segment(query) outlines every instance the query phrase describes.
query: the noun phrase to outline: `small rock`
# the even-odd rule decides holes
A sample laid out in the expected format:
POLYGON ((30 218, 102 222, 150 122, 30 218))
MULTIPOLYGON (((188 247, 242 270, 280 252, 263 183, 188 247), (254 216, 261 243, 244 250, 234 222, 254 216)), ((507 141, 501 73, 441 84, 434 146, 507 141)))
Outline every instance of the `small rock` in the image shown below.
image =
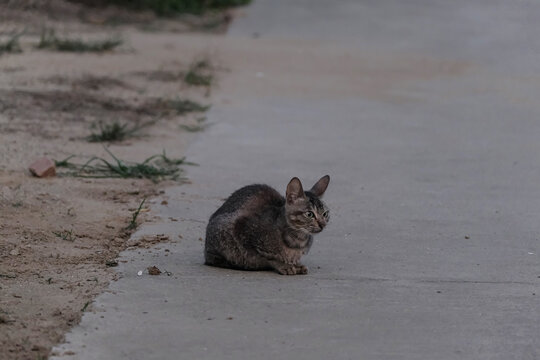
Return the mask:
POLYGON ((140 276, 142 276, 143 272, 144 271, 138 271, 137 275, 140 276))
POLYGON ((466 239, 470 239, 470 236, 467 235, 463 237, 466 239))
POLYGON ((56 170, 54 161, 46 157, 44 157, 39 159, 32 163, 29 167, 30 172, 35 176, 42 178, 45 177, 51 177, 56 175, 56 170))
POLYGON ((18 256, 20 253, 19 249, 15 248, 16 249, 11 250, 9 254, 13 256, 18 256))
POLYGON ((161 205, 168 205, 168 201, 164 200, 161 202, 161 205))
POLYGON ((152 266, 147 268, 149 275, 159 275, 161 274, 161 270, 155 266, 152 266))

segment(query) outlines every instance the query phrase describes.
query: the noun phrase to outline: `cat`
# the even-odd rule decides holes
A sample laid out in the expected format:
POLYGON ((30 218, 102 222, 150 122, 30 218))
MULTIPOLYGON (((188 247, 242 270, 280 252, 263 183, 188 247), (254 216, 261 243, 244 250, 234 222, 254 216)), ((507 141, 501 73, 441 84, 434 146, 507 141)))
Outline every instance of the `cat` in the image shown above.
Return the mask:
POLYGON ((325 175, 308 191, 304 192, 301 182, 297 177, 292 178, 287 186, 285 199, 278 191, 267 185, 258 184, 246 186, 234 192, 210 218, 206 231, 205 248, 205 265, 245 270, 273 270, 283 275, 307 274, 308 268, 299 262, 301 256, 308 252, 313 242, 313 235, 321 232, 329 221, 329 209, 320 199, 327 189, 330 179, 329 175, 325 175))

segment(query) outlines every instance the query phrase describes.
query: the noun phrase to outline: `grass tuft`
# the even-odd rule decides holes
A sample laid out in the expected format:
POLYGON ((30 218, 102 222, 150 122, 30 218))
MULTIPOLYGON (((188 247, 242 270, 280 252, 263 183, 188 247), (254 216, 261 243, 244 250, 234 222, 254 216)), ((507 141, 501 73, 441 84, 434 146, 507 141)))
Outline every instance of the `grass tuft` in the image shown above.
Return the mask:
POLYGON ((196 165, 193 163, 185 161, 185 158, 175 159, 168 158, 165 153, 154 155, 139 163, 123 161, 119 159, 106 148, 105 149, 114 161, 109 161, 103 158, 97 157, 93 157, 84 164, 76 164, 68 161, 74 156, 71 156, 61 161, 55 161, 57 167, 63 167, 71 170, 58 175, 86 178, 131 178, 148 179, 154 182, 170 179, 171 180, 178 180, 182 171, 179 165, 196 165))
POLYGON ((54 29, 44 29, 41 34, 40 43, 36 46, 40 49, 48 49, 67 52, 97 52, 97 53, 109 51, 115 48, 123 43, 122 39, 116 37, 100 40, 87 41, 80 39, 59 38, 56 34, 54 29))
POLYGON ((76 240, 76 236, 73 234, 73 230, 64 230, 62 231, 53 231, 53 234, 58 237, 63 239, 63 240, 72 242, 76 240))
POLYGON ((223 9, 229 7, 239 6, 248 4, 251 0, 106 0, 76 0, 80 2, 93 5, 98 4, 113 4, 136 10, 150 10, 161 16, 171 16, 184 13, 195 14, 202 14, 207 11, 215 9, 223 9))
POLYGON ((22 34, 23 33, 15 33, 17 34, 13 34, 10 38, 3 42, 0 42, 0 55, 4 54, 5 53, 20 53, 23 51, 22 50, 19 43, 19 39, 22 34))
POLYGON ((70 155, 70 156, 64 159, 65 160, 57 161, 55 159, 55 166, 58 167, 70 167, 72 164, 68 161, 71 159, 75 157, 75 155, 70 155))
POLYGON ((151 122, 140 124, 136 124, 130 128, 126 122, 126 124, 122 124, 116 121, 112 122, 114 123, 108 124, 104 124, 101 122, 98 123, 99 128, 99 132, 93 133, 86 138, 90 142, 116 142, 124 140, 130 137, 134 137, 138 131, 145 127, 152 125, 155 122, 151 122))
POLYGON ((174 100, 163 100, 162 104, 164 108, 174 111, 179 115, 183 115, 192 112, 203 112, 207 111, 210 107, 210 105, 203 105, 197 102, 187 99, 176 99, 174 100))
POLYGON ((126 230, 132 230, 136 228, 137 226, 137 219, 141 211, 142 207, 146 200, 146 198, 144 198, 137 209, 136 209, 132 215, 132 218, 129 224, 126 228, 126 230))
POLYGON ((184 81, 189 85, 196 86, 203 86, 210 87, 214 81, 214 77, 212 73, 214 69, 211 63, 208 59, 204 58, 204 59, 194 61, 190 66, 184 77, 184 81))
POLYGON ((91 301, 87 301, 81 309, 81 312, 85 312, 89 305, 90 305, 91 301))

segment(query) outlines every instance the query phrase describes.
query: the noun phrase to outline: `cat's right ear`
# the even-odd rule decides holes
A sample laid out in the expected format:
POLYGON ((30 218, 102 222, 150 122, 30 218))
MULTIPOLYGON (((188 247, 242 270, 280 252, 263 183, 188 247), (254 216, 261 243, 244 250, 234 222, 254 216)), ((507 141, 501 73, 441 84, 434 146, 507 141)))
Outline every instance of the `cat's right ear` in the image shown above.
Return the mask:
POLYGON ((310 189, 310 193, 311 192, 318 197, 322 197, 328 186, 330 181, 330 177, 329 175, 325 175, 310 189))
POLYGON ((287 203, 291 204, 295 202, 296 200, 300 198, 304 198, 304 193, 301 182, 300 181, 297 177, 293 177, 287 186, 286 193, 286 197, 287 203))

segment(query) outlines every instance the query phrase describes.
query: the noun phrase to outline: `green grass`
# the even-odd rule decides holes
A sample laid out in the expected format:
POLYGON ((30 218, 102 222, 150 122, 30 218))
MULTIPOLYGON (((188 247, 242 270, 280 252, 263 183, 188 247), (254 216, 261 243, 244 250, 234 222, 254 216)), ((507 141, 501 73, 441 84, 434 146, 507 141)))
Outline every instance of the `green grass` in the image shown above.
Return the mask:
POLYGON ((217 9, 223 9, 229 7, 239 6, 248 4, 251 0, 104 0, 100 1, 84 0, 78 0, 76 1, 91 5, 95 5, 97 3, 100 5, 107 5, 112 4, 136 10, 150 10, 161 16, 171 16, 184 13, 195 14, 202 14, 207 11, 217 9))
POLYGON ((85 178, 122 178, 126 179, 131 178, 148 179, 154 182, 158 182, 162 180, 179 180, 182 170, 179 165, 194 165, 196 164, 185 161, 185 158, 175 159, 168 158, 165 153, 154 155, 139 163, 124 161, 119 159, 106 148, 105 149, 113 160, 110 161, 100 157, 93 157, 84 164, 78 164, 68 161, 74 157, 73 155, 61 161, 55 161, 57 168, 65 168, 68 170, 58 174, 62 176, 69 176, 85 178))
POLYGON ((193 112, 204 112, 210 109, 210 105, 203 105, 197 102, 187 99, 176 99, 172 100, 162 100, 161 102, 163 109, 175 111, 178 115, 182 115, 193 112))
POLYGON ((8 274, 4 274, 0 273, 0 278, 14 278, 18 277, 16 275, 8 274))
POLYGON ((195 86, 204 86, 208 87, 213 84, 214 78, 212 74, 213 70, 213 67, 211 63, 208 59, 204 58, 204 59, 194 61, 190 66, 184 77, 184 80, 187 84, 195 86))
POLYGON ((73 234, 73 230, 64 230, 62 231, 54 231, 53 234, 58 237, 63 239, 63 240, 72 242, 76 240, 76 236, 73 234))
POLYGON ((84 305, 81 310, 81 312, 85 312, 89 305, 90 305, 91 301, 87 301, 84 305))
POLYGON ((66 52, 95 52, 99 53, 109 51, 124 43, 118 36, 100 40, 86 40, 70 38, 61 38, 57 36, 54 29, 43 29, 39 43, 36 47, 40 49, 47 49, 66 52))
POLYGON ((109 124, 104 124, 101 122, 98 123, 99 128, 99 132, 93 133, 86 138, 90 142, 116 142, 124 140, 128 138, 136 136, 136 133, 143 128, 154 124, 151 122, 141 124, 137 124, 129 128, 129 124, 122 124, 116 121, 109 124))
POLYGON ((132 218, 129 224, 126 228, 126 230, 132 230, 136 228, 137 226, 137 219, 144 203, 145 203, 146 199, 147 198, 143 199, 139 206, 134 212, 132 215, 132 218))
POLYGON ((0 55, 4 54, 5 53, 20 53, 23 51, 22 50, 19 43, 19 39, 22 34, 23 33, 19 33, 13 35, 5 41, 0 42, 0 55))

